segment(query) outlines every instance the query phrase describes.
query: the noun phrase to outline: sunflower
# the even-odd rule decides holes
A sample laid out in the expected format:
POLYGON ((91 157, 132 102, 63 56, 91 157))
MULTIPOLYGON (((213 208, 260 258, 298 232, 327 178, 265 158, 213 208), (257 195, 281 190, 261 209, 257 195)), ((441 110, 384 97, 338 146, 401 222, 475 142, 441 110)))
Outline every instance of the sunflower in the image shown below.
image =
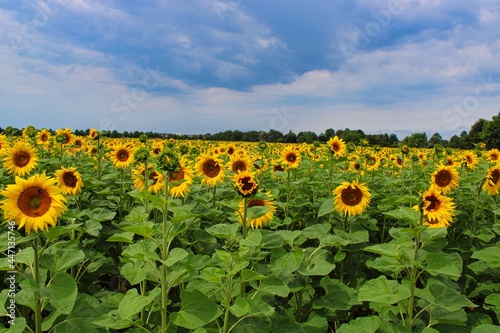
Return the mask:
POLYGON ((55 176, 57 180, 57 186, 60 187, 64 195, 76 195, 80 192, 82 187, 84 186, 82 178, 79 172, 73 167, 67 168, 61 168, 55 172, 55 176))
POLYGON ((229 156, 233 156, 237 151, 236 147, 231 143, 226 146, 226 154, 229 156))
MULTIPOLYGON (((247 199, 247 208, 249 209, 256 206, 265 207, 269 207, 269 211, 268 211, 263 215, 259 217, 254 218, 248 222, 248 226, 254 229, 258 228, 262 228, 262 226, 268 222, 273 219, 276 208, 274 203, 271 199, 270 193, 266 193, 269 199, 247 199)), ((236 214, 241 225, 243 223, 244 208, 245 202, 245 198, 239 204, 239 209, 236 214)))
POLYGON ((487 176, 482 188, 485 191, 487 191, 489 196, 491 196, 499 194, 500 190, 500 164, 495 165, 497 166, 491 168, 487 170, 487 176))
POLYGON ((41 129, 37 134, 36 140, 38 145, 47 145, 49 144, 50 136, 50 132, 46 129, 41 129))
POLYGON ((113 148, 109 154, 111 162, 118 168, 126 168, 130 166, 134 160, 133 153, 132 149, 127 147, 128 146, 123 144, 113 148))
POLYGON ((365 166, 367 170, 372 171, 378 170, 380 166, 380 163, 378 157, 374 154, 370 154, 365 160, 365 166))
POLYGON ((88 133, 87 138, 91 140, 95 140, 95 139, 99 138, 99 133, 97 129, 93 128, 89 130, 89 135, 88 133))
POLYGON ((301 159, 300 153, 295 149, 293 147, 290 147, 286 148, 282 155, 281 162, 285 167, 293 169, 297 168, 299 166, 301 159))
POLYGON ((180 161, 180 167, 176 170, 169 173, 169 184, 175 185, 169 188, 169 193, 175 198, 184 198, 189 191, 190 191, 190 187, 193 183, 193 179, 194 175, 192 170, 189 165, 189 161, 183 156, 180 161), (175 183, 179 183, 176 186, 175 183))
POLYGON ((256 193, 258 185, 255 179, 255 174, 251 172, 247 171, 242 171, 237 174, 234 179, 235 186, 239 194, 244 197, 248 197, 253 195, 256 193))
POLYGON ((75 136, 74 138, 73 145, 73 150, 77 152, 82 151, 84 148, 84 142, 83 138, 79 136, 75 136))
POLYGON ((10 147, 9 142, 6 136, 2 134, 0 134, 0 157, 3 156, 8 147, 10 147))
POLYGON ((345 154, 346 150, 346 145, 343 139, 338 138, 338 135, 334 137, 329 139, 327 143, 331 152, 332 153, 337 155, 342 156, 345 154))
POLYGON ((495 162, 495 163, 499 161, 500 157, 500 152, 498 149, 494 148, 494 149, 489 150, 486 154, 487 157, 490 162, 495 162))
POLYGON ((6 150, 3 158, 3 162, 4 168, 8 170, 12 174, 19 176, 23 176, 31 172, 33 168, 35 168, 38 163, 38 158, 35 151, 30 144, 23 141, 19 141, 11 147, 6 150))
POLYGON ((453 220, 455 205, 452 200, 452 199, 441 194, 437 187, 433 185, 423 194, 423 213, 425 217, 424 224, 432 228, 448 227, 453 220))
POLYGON ((216 186, 218 183, 222 183, 224 179, 224 173, 225 171, 222 162, 219 158, 206 154, 204 154, 199 157, 195 167, 197 171, 198 176, 203 176, 202 183, 208 185, 212 187, 216 186))
POLYGON ((227 164, 228 169, 232 170, 236 175, 239 172, 246 171, 250 170, 252 168, 252 164, 251 162, 246 156, 242 155, 231 155, 230 160, 227 164))
POLYGON ((478 160, 479 162, 477 155, 472 151, 466 151, 463 155, 463 163, 465 163, 467 167, 473 170, 474 170, 477 168, 478 160))
POLYGON ((157 158, 162 151, 164 146, 162 142, 158 141, 154 141, 152 144, 151 151, 150 151, 152 156, 155 158, 157 158))
POLYGON ((365 184, 359 184, 357 179, 351 182, 344 182, 336 188, 333 192, 335 195, 334 201, 337 211, 347 214, 349 216, 354 216, 362 214, 367 208, 370 203, 371 194, 365 184))
POLYGON ((66 200, 61 193, 61 189, 55 185, 56 180, 47 176, 43 172, 42 176, 37 174, 26 180, 19 177, 15 177, 15 184, 9 184, 0 194, 6 197, 1 204, 1 208, 4 212, 5 219, 15 221, 19 229, 24 227, 28 235, 33 229, 35 232, 48 229, 48 225, 55 226, 58 218, 67 209, 64 203, 66 200))
MULTIPOLYGON (((163 175, 159 172, 155 171, 152 165, 148 164, 147 170, 149 175, 148 179, 148 191, 155 193, 159 192, 163 189, 164 185, 163 180, 163 175)), ((145 176, 145 168, 143 164, 133 170, 132 175, 134 181, 133 186, 143 192, 145 184, 144 180, 145 176)))
POLYGON ((431 185, 435 185, 443 194, 447 194, 454 188, 458 185, 459 174, 457 170, 452 166, 448 166, 442 165, 431 175, 431 185))
POLYGON ((73 143, 74 138, 74 134, 72 133, 71 129, 67 128, 65 129, 59 128, 61 129, 56 130, 56 136, 62 136, 64 137, 64 141, 63 139, 61 144, 66 145, 73 143))

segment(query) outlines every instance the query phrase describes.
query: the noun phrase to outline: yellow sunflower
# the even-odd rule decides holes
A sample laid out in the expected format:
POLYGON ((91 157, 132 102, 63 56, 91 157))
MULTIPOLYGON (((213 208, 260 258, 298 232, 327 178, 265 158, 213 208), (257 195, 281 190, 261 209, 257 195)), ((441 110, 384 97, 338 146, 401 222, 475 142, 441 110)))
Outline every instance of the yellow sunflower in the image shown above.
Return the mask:
POLYGON ((452 200, 452 199, 441 194, 441 192, 434 185, 430 185, 432 186, 423 194, 423 213, 425 217, 424 224, 432 228, 448 227, 453 220, 455 205, 452 200))
POLYGON ((301 158, 300 154, 298 150, 293 148, 294 147, 287 147, 283 153, 282 155, 281 162, 285 167, 293 169, 297 168, 300 164, 301 158))
POLYGON ((380 165, 379 159, 377 155, 373 154, 370 154, 365 160, 365 168, 370 171, 374 171, 379 169, 380 165))
MULTIPOLYGON (((265 213, 265 214, 261 216, 248 221, 248 226, 254 229, 258 228, 262 228, 264 224, 268 223, 269 221, 273 219, 276 208, 274 203, 271 199, 269 192, 267 195, 269 199, 247 199, 247 207, 250 208, 258 206, 269 207, 269 211, 265 213)), ((239 204, 239 210, 236 214, 241 225, 243 223, 244 207, 245 198, 239 204)))
POLYGON ((164 146, 162 142, 158 141, 155 141, 152 143, 151 152, 152 157, 157 158, 162 151, 164 146))
POLYGON ((132 149, 127 146, 128 145, 123 144, 113 148, 109 154, 110 159, 113 164, 118 168, 126 168, 130 166, 134 160, 133 153, 132 149))
POLYGON ((234 178, 235 187, 240 195, 244 197, 248 197, 253 195, 256 193, 258 185, 255 179, 255 174, 251 172, 247 171, 240 171, 234 178))
POLYGON ((455 167, 442 165, 431 175, 431 185, 435 185, 443 194, 447 194, 454 188, 458 186, 459 174, 455 167))
POLYGON ((73 142, 73 150, 77 152, 83 150, 85 146, 84 147, 84 142, 83 138, 79 136, 75 136, 73 142))
POLYGON ((334 137, 329 139, 327 143, 332 153, 343 157, 346 151, 346 145, 343 139, 338 138, 338 135, 334 137))
POLYGON ((57 180, 57 186, 60 187, 64 195, 76 195, 80 192, 82 187, 84 186, 82 178, 79 172, 73 167, 67 168, 62 168, 54 173, 57 180))
POLYGON ((476 154, 472 151, 465 151, 463 155, 463 163, 466 163, 466 166, 471 169, 474 170, 477 168, 477 163, 478 165, 479 160, 476 154))
POLYGON ((97 129, 93 128, 91 129, 89 129, 89 134, 87 136, 88 139, 93 140, 97 139, 99 137, 99 133, 97 129))
POLYGON ((3 156, 8 147, 10 147, 9 141, 8 140, 6 136, 2 134, 0 134, 0 157, 3 156))
POLYGON ((233 171, 236 175, 238 172, 250 170, 252 167, 252 163, 246 156, 242 155, 231 155, 230 160, 227 164, 228 169, 233 171))
MULTIPOLYGON (((150 163, 148 166, 148 175, 149 173, 148 182, 148 191, 154 193, 158 193, 163 190, 164 185, 163 180, 163 175, 159 172, 155 171, 152 165, 150 163)), ((133 186, 143 192, 145 185, 145 181, 144 183, 145 175, 145 168, 143 164, 133 170, 132 175, 134 181, 133 186)))
POLYGON ((233 146, 235 145, 231 143, 227 145, 226 146, 226 153, 228 156, 232 156, 236 154, 237 150, 235 146, 233 146))
POLYGON ((74 138, 74 134, 72 133, 71 129, 67 128, 63 129, 61 128, 57 130, 56 131, 56 136, 58 136, 60 135, 64 136, 64 141, 63 139, 62 144, 67 145, 73 143, 74 138))
POLYGON ((8 170, 12 174, 19 176, 23 176, 30 173, 37 165, 39 160, 35 151, 30 144, 23 141, 18 141, 11 147, 6 149, 4 154, 3 161, 4 168, 8 170))
POLYGON ((50 136, 50 132, 46 129, 41 129, 37 134, 36 140, 38 145, 47 145, 49 144, 50 136))
POLYGON ((190 186, 194 183, 193 182, 194 173, 189 165, 189 161, 183 156, 180 161, 180 167, 175 171, 169 173, 169 184, 175 185, 169 188, 169 193, 175 198, 184 198, 190 190, 190 186))
POLYGON ((26 180, 16 176, 15 184, 9 184, 0 194, 6 197, 1 203, 0 207, 4 212, 5 219, 15 221, 19 229, 24 227, 28 235, 33 229, 35 232, 48 229, 48 225, 55 226, 58 219, 66 209, 65 202, 66 200, 61 193, 61 189, 55 185, 56 180, 47 176, 43 172, 42 176, 37 174, 26 180))
POLYGON ((491 168, 487 170, 487 176, 482 188, 485 191, 487 191, 489 196, 491 196, 499 194, 500 190, 500 164, 495 165, 497 166, 491 168))
POLYGON ((359 184, 357 179, 351 182, 344 182, 336 188, 333 192, 335 195, 334 201, 335 205, 337 211, 347 214, 349 216, 354 216, 362 214, 366 210, 370 203, 371 195, 368 188, 365 184, 359 184))
POLYGON ((202 183, 213 187, 220 183, 222 183, 224 179, 224 174, 225 170, 221 160, 219 158, 206 154, 204 154, 199 157, 195 167, 197 171, 198 176, 203 176, 202 183))
POLYGON ((500 157, 500 152, 499 150, 494 148, 494 149, 489 150, 486 154, 487 157, 490 162, 494 162, 495 163, 499 161, 500 157))

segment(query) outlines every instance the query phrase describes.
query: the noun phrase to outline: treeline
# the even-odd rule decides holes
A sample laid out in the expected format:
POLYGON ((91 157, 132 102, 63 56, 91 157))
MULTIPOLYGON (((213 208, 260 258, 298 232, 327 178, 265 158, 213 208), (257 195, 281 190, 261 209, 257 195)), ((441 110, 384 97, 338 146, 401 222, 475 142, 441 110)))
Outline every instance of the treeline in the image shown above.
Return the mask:
MULTIPOLYGON (((473 124, 468 132, 464 131, 459 135, 453 135, 449 140, 443 139, 439 133, 434 133, 429 139, 426 133, 422 132, 413 133, 400 141, 395 134, 365 134, 362 130, 340 129, 336 130, 330 128, 319 134, 311 131, 303 131, 296 134, 291 130, 286 134, 274 129, 267 131, 249 131, 229 130, 213 134, 179 134, 136 131, 132 132, 104 131, 104 135, 113 138, 138 138, 142 135, 152 138, 165 138, 220 141, 239 141, 256 142, 260 141, 290 143, 303 143, 326 142, 332 137, 337 136, 346 142, 356 144, 377 145, 383 147, 396 147, 400 145, 406 145, 410 147, 432 148, 438 145, 445 147, 467 149, 473 149, 479 143, 485 143, 488 149, 495 148, 500 149, 500 112, 490 120, 480 119, 473 124)), ((89 135, 89 130, 77 130, 73 134, 81 136, 89 135)), ((20 133, 19 129, 8 126, 8 132, 13 134, 20 133)), ((0 134, 6 131, 0 127, 0 134)))

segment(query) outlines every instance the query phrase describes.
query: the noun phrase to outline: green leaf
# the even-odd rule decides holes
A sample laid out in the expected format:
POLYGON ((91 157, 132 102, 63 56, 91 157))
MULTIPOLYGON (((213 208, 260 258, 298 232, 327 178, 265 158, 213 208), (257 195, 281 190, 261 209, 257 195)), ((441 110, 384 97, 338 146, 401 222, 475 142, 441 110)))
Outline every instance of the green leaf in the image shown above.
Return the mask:
POLYGON ((321 249, 317 251, 310 255, 309 252, 313 251, 312 249, 308 249, 308 254, 307 252, 308 257, 306 262, 302 263, 298 270, 299 273, 305 276, 323 276, 327 275, 335 268, 335 264, 327 261, 326 259, 330 252, 325 249, 321 249))
POLYGON ((296 271, 300 266, 306 253, 301 249, 296 247, 293 252, 287 252, 282 249, 278 249, 271 254, 271 270, 277 275, 281 276, 290 274, 296 271))
POLYGON ((484 307, 486 310, 490 310, 494 311, 496 315, 498 320, 500 320, 500 294, 494 293, 496 294, 491 294, 486 297, 484 301, 485 304, 484 307))
POLYGON ((120 272, 123 276, 123 277, 129 281, 132 286, 139 283, 147 278, 148 272, 144 267, 144 261, 138 259, 132 258, 131 260, 121 267, 120 272))
POLYGON ((114 234, 105 241, 110 242, 118 242, 129 243, 133 243, 134 232, 122 232, 120 233, 116 233, 114 234))
POLYGON ((121 301, 118 307, 118 312, 117 312, 121 319, 131 319, 133 315, 140 312, 144 307, 148 305, 151 301, 148 297, 139 295, 137 289, 133 288, 128 290, 125 296, 121 301))
POLYGON ((488 247, 481 250, 475 251, 471 256, 471 258, 478 259, 485 262, 490 268, 496 268, 500 267, 500 247, 494 246, 492 247, 488 247))
POLYGON ((154 227, 154 223, 150 222, 151 221, 147 221, 145 222, 135 223, 131 225, 121 227, 122 230, 136 234, 145 238, 151 238, 155 231, 154 227))
POLYGON ((370 316, 368 317, 362 317, 352 320, 348 323, 342 325, 336 332, 339 333, 376 333, 381 323, 380 317, 370 316))
POLYGON ((271 332, 276 333, 303 333, 305 332, 301 325, 291 318, 290 318, 286 316, 279 315, 275 315, 272 319, 272 323, 271 332))
POLYGON ((259 229, 255 229, 257 230, 250 230, 246 239, 241 240, 240 244, 244 246, 251 247, 258 247, 260 244, 262 240, 262 235, 259 229))
POLYGON ((112 311, 114 312, 107 313, 99 317, 93 321, 92 320, 92 324, 111 329, 118 330, 124 329, 132 326, 135 324, 134 321, 127 319, 121 319, 116 312, 117 311, 112 311))
POLYGON ((500 333, 500 326, 489 324, 484 324, 477 326, 473 329, 472 329, 471 333, 500 333))
POLYGON ((259 273, 255 271, 248 269, 243 269, 240 274, 241 274, 241 281, 243 282, 247 282, 259 280, 262 280, 266 278, 266 276, 259 273))
POLYGON ((21 333, 25 332, 26 324, 26 319, 22 317, 16 317, 14 320, 14 324, 9 326, 9 330, 6 332, 13 333, 21 333))
POLYGON ((238 232, 240 227, 239 224, 235 223, 230 223, 232 224, 217 224, 212 226, 205 230, 209 233, 209 234, 218 238, 224 239, 233 237, 234 235, 235 237, 238 232))
POLYGON ((312 309, 326 309, 332 317, 336 313, 334 312, 341 310, 349 310, 352 306, 360 303, 357 299, 357 293, 355 289, 349 287, 338 280, 331 279, 328 277, 323 277, 320 282, 321 287, 325 290, 325 294, 322 298, 317 298, 312 301, 312 309))
POLYGON ((87 212, 87 216, 91 219, 97 222, 102 222, 106 221, 111 220, 115 217, 116 213, 116 212, 111 211, 108 209, 100 207, 92 209, 92 210, 87 212))
POLYGON ((40 294, 42 298, 47 298, 52 306, 64 314, 69 314, 73 308, 76 299, 77 293, 77 286, 76 282, 73 277, 68 274, 64 272, 58 272, 54 276, 47 286, 40 288, 40 294))
POLYGON ((176 325, 189 329, 196 329, 205 325, 217 319, 222 313, 217 304, 200 291, 194 290, 185 290, 181 292, 180 297, 184 305, 179 312, 174 312, 170 314, 170 321, 176 325))
POLYGON ((430 303, 443 308, 449 311, 455 311, 459 310, 464 307, 475 307, 476 305, 469 301, 466 297, 462 295, 456 290, 435 279, 430 279, 427 283, 426 288, 422 290, 418 289, 416 291, 416 295, 424 299, 430 303))
POLYGON ((180 261, 188 256, 188 252, 185 250, 181 248, 173 248, 169 253, 166 261, 165 264, 169 267, 173 266, 176 263, 180 261))
POLYGON ((335 211, 335 206, 332 198, 327 198, 322 204, 319 209, 318 213, 318 217, 321 217, 327 214, 329 214, 335 211))
POLYGON ((48 240, 51 241, 62 235, 78 229, 78 228, 84 224, 80 223, 76 223, 78 224, 74 224, 59 226, 57 226, 53 228, 49 228, 47 232, 46 233, 48 240))
POLYGON ((419 221, 420 217, 420 213, 409 207, 407 207, 403 206, 385 213, 384 214, 390 217, 408 222, 411 225, 419 221))
POLYGON ((135 258, 143 260, 158 260, 160 259, 158 255, 155 250, 157 249, 157 245, 153 242, 144 240, 141 240, 136 243, 128 246, 122 253, 123 257, 128 257, 135 258))
POLYGON ((365 283, 359 290, 358 299, 360 301, 366 301, 382 303, 387 304, 394 304, 402 300, 409 298, 411 294, 409 289, 396 281, 391 280, 387 280, 386 276, 380 276, 379 278, 370 280, 365 283))
POLYGON ((47 268, 53 273, 59 272, 63 272, 74 266, 82 263, 85 259, 85 255, 83 251, 79 247, 78 243, 75 241, 69 241, 71 242, 57 243, 49 247, 43 254, 40 262, 42 266, 47 268))
POLYGON ((251 284, 255 289, 266 294, 277 295, 283 297, 287 297, 290 291, 289 287, 285 283, 285 282, 277 277, 271 276, 264 280, 257 286, 255 282, 251 284))
POLYGON ((365 246, 364 251, 374 253, 392 258, 399 258, 401 255, 402 251, 402 247, 401 245, 394 242, 389 242, 391 243, 384 243, 366 247, 365 246))
POLYGON ((440 275, 447 276, 456 281, 461 275, 462 271, 462 261, 461 256, 457 253, 445 253, 443 252, 433 253, 432 252, 427 254, 425 258, 426 264, 425 270, 429 273, 434 276, 440 275))
POLYGON ((15 257, 16 261, 16 263, 20 263, 25 264, 29 266, 33 266, 34 258, 34 249, 31 247, 27 247, 18 252, 15 257))
POLYGON ((231 313, 235 316, 237 317, 241 317, 246 314, 251 310, 250 306, 247 300, 244 298, 238 296, 235 301, 233 305, 230 308, 231 313))
MULTIPOLYGON (((58 323, 54 333, 65 332, 76 332, 95 333, 100 332, 99 328, 94 324, 92 323, 100 313, 101 307, 101 302, 92 296, 84 294, 79 294, 75 303, 75 305, 71 312, 63 321, 58 323)), ((43 330, 48 330, 51 328, 49 327, 43 330)))

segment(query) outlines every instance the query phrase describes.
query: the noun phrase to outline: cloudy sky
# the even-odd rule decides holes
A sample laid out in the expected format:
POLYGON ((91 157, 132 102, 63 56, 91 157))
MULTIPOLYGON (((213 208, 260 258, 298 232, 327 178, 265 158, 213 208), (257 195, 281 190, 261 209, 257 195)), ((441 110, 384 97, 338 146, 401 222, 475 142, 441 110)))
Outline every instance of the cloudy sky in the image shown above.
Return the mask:
POLYGON ((395 133, 400 139, 412 132, 440 133, 445 139, 468 129, 479 118, 490 119, 500 111, 500 6, 497 1, 478 0, 146 0, 0 0, 0 126, 80 129, 95 128, 106 130, 201 134, 230 130, 314 131, 319 134, 326 129, 362 129, 366 134, 395 133))

